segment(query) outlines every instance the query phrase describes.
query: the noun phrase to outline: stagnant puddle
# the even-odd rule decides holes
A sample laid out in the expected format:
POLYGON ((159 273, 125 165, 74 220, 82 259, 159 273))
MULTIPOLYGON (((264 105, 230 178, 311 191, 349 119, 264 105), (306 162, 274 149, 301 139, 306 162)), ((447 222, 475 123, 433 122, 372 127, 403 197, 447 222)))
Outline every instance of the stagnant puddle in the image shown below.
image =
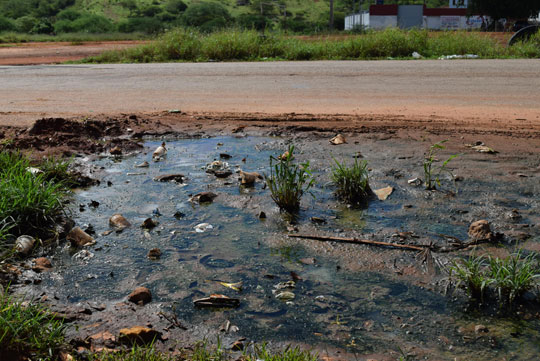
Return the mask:
MULTIPOLYGON (((218 329, 226 319, 239 328, 239 334, 253 340, 300 342, 313 345, 330 345, 363 354, 393 350, 406 345, 432 350, 434 358, 450 359, 475 353, 475 359, 488 359, 504 355, 507 359, 525 360, 540 352, 540 323, 537 314, 529 317, 497 316, 465 312, 466 299, 442 292, 445 276, 439 265, 448 264, 448 255, 442 255, 432 275, 413 252, 287 238, 290 227, 271 200, 269 191, 258 181, 253 189, 240 186, 236 174, 222 180, 205 172, 205 166, 225 153, 233 157, 226 161, 232 170, 267 172, 269 156, 279 154, 288 148, 285 139, 256 137, 218 137, 169 141, 167 159, 156 163, 151 161, 151 153, 162 141, 148 141, 145 145, 149 152, 118 159, 107 157, 94 162, 104 173, 101 185, 76 192, 72 211, 76 224, 86 230, 90 224, 95 232, 97 244, 88 248, 89 253, 74 255, 76 251, 66 245, 54 254, 55 271, 43 276, 41 287, 54 290, 71 302, 123 300, 136 286, 146 286, 153 292, 154 301, 188 324, 200 324, 218 329), (240 299, 239 308, 223 310, 196 309, 193 300, 213 293, 223 294, 240 299), (302 277, 290 291, 296 297, 288 302, 276 299, 276 285, 291 280, 291 272, 302 277), (134 225, 120 233, 103 234, 110 230, 108 220, 114 213, 121 213, 134 225), (209 190, 219 195, 212 204, 200 205, 189 201, 190 195, 209 190), (152 178, 166 173, 181 173, 187 177, 185 184, 155 182, 152 178), (145 232, 139 225, 150 216, 160 223, 155 229, 145 232), (473 333, 476 324, 484 324, 491 332, 486 337, 473 333), (154 247, 163 251, 160 260, 149 260, 146 255, 154 247), (241 292, 222 286, 218 281, 243 283, 241 292), (194 227, 207 222, 212 228, 198 233, 194 227), (134 168, 144 161, 150 162, 149 168, 134 168), (266 219, 258 219, 261 211, 266 212, 266 219), (92 200, 100 203, 98 207, 89 206, 92 200)), ((489 219, 501 230, 515 224, 530 224, 538 221, 540 187, 537 177, 524 177, 510 183, 492 156, 470 152, 453 161, 454 172, 464 176, 464 181, 456 183, 459 192, 453 197, 447 192, 431 192, 407 184, 407 179, 421 175, 421 164, 427 144, 397 141, 388 149, 373 140, 331 148, 326 140, 296 139, 298 161, 310 160, 317 182, 312 195, 305 194, 296 228, 301 233, 369 237, 390 241, 393 233, 413 231, 419 238, 412 241, 443 242, 440 233, 466 240, 469 222, 481 218, 489 219), (392 186, 395 192, 385 201, 373 200, 366 209, 351 209, 335 201, 329 182, 333 158, 350 162, 359 150, 369 162, 372 188, 392 186), (327 223, 315 224, 310 220, 313 216, 323 218, 327 223), (515 209, 519 212, 519 220, 506 215, 515 209)), ((528 246, 540 242, 539 228, 529 228, 528 246)), ((515 157, 515 166, 526 168, 529 160, 515 157)), ((443 189, 454 191, 452 183, 445 179, 443 189)))

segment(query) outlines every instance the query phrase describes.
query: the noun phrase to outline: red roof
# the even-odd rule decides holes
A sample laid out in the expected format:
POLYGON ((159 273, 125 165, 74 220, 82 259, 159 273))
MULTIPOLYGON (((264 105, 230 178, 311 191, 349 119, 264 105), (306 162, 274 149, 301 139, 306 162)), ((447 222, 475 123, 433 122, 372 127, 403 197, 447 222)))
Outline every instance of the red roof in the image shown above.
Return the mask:
POLYGON ((397 3, 392 5, 371 5, 370 8, 370 15, 383 16, 397 16, 398 14, 398 7, 397 3))

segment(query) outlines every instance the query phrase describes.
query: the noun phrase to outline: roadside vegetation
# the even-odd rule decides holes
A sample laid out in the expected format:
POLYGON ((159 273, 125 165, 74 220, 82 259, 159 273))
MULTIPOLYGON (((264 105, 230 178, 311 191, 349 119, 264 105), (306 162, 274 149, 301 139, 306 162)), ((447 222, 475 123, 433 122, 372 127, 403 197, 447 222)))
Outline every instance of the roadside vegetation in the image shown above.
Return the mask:
POLYGON ((72 184, 68 171, 69 162, 53 158, 49 158, 39 165, 35 166, 26 156, 19 152, 3 151, 0 154, 0 197, 0 250, 2 254, 9 250, 17 236, 24 234, 40 238, 51 234, 51 230, 59 216, 64 212, 64 201, 72 184))
POLYGON ((483 58, 533 58, 540 57, 540 35, 534 36, 530 41, 507 47, 480 33, 462 32, 448 32, 433 34, 424 30, 413 30, 407 31, 391 28, 381 31, 375 31, 340 39, 323 36, 313 39, 306 40, 280 33, 274 33, 263 36, 255 30, 242 30, 238 29, 219 31, 208 34, 192 29, 180 28, 168 32, 151 43, 128 49, 106 52, 100 55, 83 60, 88 63, 156 62, 173 61, 254 61, 277 60, 348 60, 371 59, 410 59, 415 51, 425 58, 434 59, 448 55, 465 55, 470 54, 483 58))

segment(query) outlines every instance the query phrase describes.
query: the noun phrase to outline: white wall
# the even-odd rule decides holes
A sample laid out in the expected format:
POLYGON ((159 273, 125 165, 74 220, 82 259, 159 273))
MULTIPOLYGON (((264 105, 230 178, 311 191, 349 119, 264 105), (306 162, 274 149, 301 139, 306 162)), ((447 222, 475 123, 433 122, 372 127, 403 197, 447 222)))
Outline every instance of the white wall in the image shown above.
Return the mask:
POLYGON ((457 21, 453 21, 449 17, 442 19, 438 16, 424 16, 424 27, 431 30, 442 30, 465 29, 480 29, 482 24, 482 19, 477 16, 473 16, 469 18, 461 15, 457 21))
POLYGON ((350 15, 345 17, 345 25, 344 29, 347 30, 351 30, 356 26, 360 26, 369 27, 370 23, 370 18, 369 13, 364 13, 360 14, 356 14, 350 15))
POLYGON ((395 16, 370 16, 370 20, 369 21, 371 30, 372 29, 383 29, 389 27, 397 27, 398 25, 398 19, 397 15, 395 16))

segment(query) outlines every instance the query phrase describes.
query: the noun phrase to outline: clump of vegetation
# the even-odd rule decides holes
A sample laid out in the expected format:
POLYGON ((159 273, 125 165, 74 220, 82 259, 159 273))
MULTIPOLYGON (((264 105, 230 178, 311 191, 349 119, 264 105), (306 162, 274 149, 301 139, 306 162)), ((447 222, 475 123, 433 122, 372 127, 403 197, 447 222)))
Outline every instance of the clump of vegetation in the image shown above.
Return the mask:
POLYGON ((51 225, 64 210, 63 200, 68 192, 67 177, 67 165, 65 161, 53 160, 45 161, 43 171, 32 167, 30 160, 20 153, 3 151, 0 155, 0 207, 0 244, 4 245, 7 241, 8 235, 18 236, 23 233, 28 234, 45 234, 44 230, 51 225))
POLYGON ((458 281, 458 286, 463 285, 470 297, 483 302, 485 290, 492 282, 487 273, 486 268, 487 262, 485 258, 471 255, 467 260, 453 261, 450 271, 451 276, 455 275, 458 281))
POLYGON ((42 306, 29 302, 24 302, 9 295, 7 289, 0 294, 0 355, 2 355, 2 359, 18 359, 24 355, 30 359, 49 360, 56 359, 55 357, 64 341, 64 327, 63 322, 56 319, 42 306))
POLYGON ((447 165, 450 161, 458 156, 457 154, 451 156, 443 162, 439 167, 434 164, 438 161, 436 157, 439 151, 446 148, 442 145, 448 140, 444 140, 430 146, 429 153, 425 158, 423 163, 424 177, 424 181, 426 190, 432 190, 436 189, 436 185, 441 186, 440 177, 444 172, 448 174, 454 179, 454 174, 447 169, 447 165))
POLYGON ((334 159, 336 164, 332 170, 332 180, 337 189, 335 192, 338 198, 350 204, 358 204, 365 203, 372 192, 369 185, 369 179, 367 167, 367 161, 355 158, 354 164, 349 168, 344 162, 342 163, 334 159))
POLYGON ((490 258, 489 260, 492 280, 501 303, 505 303, 511 305, 517 297, 521 296, 525 292, 529 290, 536 284, 535 279, 540 276, 537 262, 533 254, 523 258, 520 250, 515 254, 503 259, 497 258, 490 258))
POLYGON ((291 145, 286 153, 282 156, 278 158, 270 156, 270 176, 265 175, 266 181, 271 193, 272 198, 282 211, 293 213, 297 212, 300 207, 300 201, 303 194, 308 191, 313 186, 314 182, 309 166, 309 162, 298 164, 293 162, 294 156, 293 157, 294 147, 291 145))
POLYGON ((483 301, 486 291, 493 285, 492 292, 497 298, 500 306, 505 305, 512 306, 514 301, 536 285, 536 280, 540 275, 540 270, 536 259, 533 253, 523 258, 521 250, 505 259, 489 257, 487 258, 472 255, 466 260, 454 262, 450 269, 450 276, 456 278, 458 282, 457 284, 463 286, 471 297, 483 301))

